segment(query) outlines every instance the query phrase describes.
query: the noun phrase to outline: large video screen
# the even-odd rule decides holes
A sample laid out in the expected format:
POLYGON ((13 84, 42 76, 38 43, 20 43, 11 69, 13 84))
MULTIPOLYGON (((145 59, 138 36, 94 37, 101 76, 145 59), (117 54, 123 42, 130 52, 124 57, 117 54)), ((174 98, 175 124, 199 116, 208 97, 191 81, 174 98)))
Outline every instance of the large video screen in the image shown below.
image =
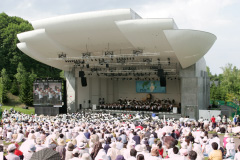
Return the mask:
POLYGON ((55 80, 49 81, 45 80, 43 81, 35 81, 33 85, 33 105, 38 105, 45 106, 43 105, 49 106, 53 105, 55 107, 62 107, 62 82, 60 81, 55 80))
POLYGON ((166 93, 166 87, 162 87, 160 84, 160 81, 136 81, 136 92, 139 93, 166 93))

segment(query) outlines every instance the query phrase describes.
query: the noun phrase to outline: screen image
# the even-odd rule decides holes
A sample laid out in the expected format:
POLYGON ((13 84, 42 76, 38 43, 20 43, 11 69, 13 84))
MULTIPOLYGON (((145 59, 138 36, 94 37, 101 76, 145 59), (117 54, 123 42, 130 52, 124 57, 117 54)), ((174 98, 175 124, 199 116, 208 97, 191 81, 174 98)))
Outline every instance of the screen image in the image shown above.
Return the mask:
POLYGON ((60 82, 35 82, 33 85, 33 105, 52 105, 55 107, 62 107, 62 83, 60 82))
POLYGON ((166 93, 166 87, 162 87, 160 84, 160 81, 136 81, 136 92, 139 93, 166 93))

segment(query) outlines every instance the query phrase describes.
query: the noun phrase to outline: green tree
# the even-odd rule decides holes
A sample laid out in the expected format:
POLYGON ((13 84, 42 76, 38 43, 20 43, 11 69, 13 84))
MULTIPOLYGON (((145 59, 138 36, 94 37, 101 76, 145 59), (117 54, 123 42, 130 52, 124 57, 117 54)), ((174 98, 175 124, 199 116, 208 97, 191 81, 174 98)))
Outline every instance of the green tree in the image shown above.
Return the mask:
POLYGON ((6 71, 7 70, 3 68, 1 72, 0 87, 0 95, 1 103, 4 103, 8 101, 8 99, 7 95, 9 87, 10 81, 10 80, 6 71))
POLYGON ((19 87, 16 79, 14 79, 12 83, 12 85, 10 91, 13 95, 18 95, 19 93, 19 87))
POLYGON ((2 70, 2 68, 6 68, 11 79, 12 81, 14 78, 14 76, 17 72, 16 68, 17 69, 19 62, 21 62, 25 68, 27 72, 31 72, 33 70, 37 77, 42 78, 50 77, 55 78, 59 78, 59 76, 60 70, 49 66, 35 60, 28 56, 22 52, 17 48, 17 43, 19 43, 19 41, 17 37, 17 34, 27 31, 29 31, 34 30, 32 26, 29 22, 18 17, 11 17, 4 13, 0 13, 0 31, 1 29, 0 36, 0 59, 1 61, 0 66, 0 70, 2 70))
POLYGON ((19 85, 20 89, 19 94, 19 98, 21 102, 26 104, 28 101, 29 90, 28 79, 29 74, 26 71, 22 63, 19 63, 18 66, 17 70, 17 74, 15 76, 19 85))

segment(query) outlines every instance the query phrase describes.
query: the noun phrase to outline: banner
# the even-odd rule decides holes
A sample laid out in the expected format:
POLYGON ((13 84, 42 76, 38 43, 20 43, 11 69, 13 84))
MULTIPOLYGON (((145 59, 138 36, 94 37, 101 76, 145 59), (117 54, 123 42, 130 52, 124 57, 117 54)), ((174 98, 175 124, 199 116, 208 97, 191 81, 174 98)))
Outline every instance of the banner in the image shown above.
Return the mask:
POLYGON ((166 93, 166 87, 161 87, 160 82, 161 81, 136 81, 136 92, 139 93, 166 93))

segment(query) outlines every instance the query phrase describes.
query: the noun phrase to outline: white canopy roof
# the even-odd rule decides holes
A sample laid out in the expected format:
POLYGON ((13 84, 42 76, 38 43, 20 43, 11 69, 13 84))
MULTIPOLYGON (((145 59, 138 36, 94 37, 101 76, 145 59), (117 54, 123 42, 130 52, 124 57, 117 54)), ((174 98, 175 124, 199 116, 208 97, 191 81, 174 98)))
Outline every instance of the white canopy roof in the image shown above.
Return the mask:
POLYGON ((103 64, 108 64, 110 68, 114 66, 116 70, 125 70, 121 67, 128 66, 133 67, 137 70, 142 68, 144 64, 146 67, 156 66, 161 67, 165 64, 172 64, 176 65, 180 64, 182 68, 188 67, 195 63, 207 53, 216 40, 216 36, 207 32, 192 30, 182 30, 178 29, 173 19, 143 19, 130 9, 119 9, 115 10, 101 11, 82 13, 55 17, 31 22, 35 30, 16 35, 21 42, 17 44, 18 48, 31 57, 43 63, 64 70, 68 70, 74 67, 79 67, 86 71, 90 71, 92 67, 99 68, 103 68, 104 73, 109 71, 103 64))

